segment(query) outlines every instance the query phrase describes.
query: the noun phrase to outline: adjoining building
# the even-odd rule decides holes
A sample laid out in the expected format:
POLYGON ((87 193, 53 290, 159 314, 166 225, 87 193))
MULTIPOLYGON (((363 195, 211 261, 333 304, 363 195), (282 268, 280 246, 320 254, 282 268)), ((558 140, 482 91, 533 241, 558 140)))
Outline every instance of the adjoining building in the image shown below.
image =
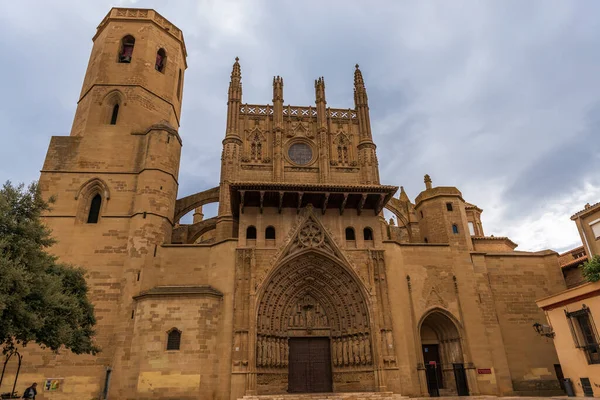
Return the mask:
MULTIPOLYGON (((484 236, 480 208, 465 201, 457 187, 435 186, 427 175, 424 189, 413 202, 398 186, 381 184, 375 141, 378 133, 372 132, 365 81, 358 65, 353 69, 354 103, 338 109, 327 106, 324 78, 315 80, 315 105, 285 105, 283 77, 274 77, 272 104, 244 104, 240 61, 235 59, 229 84, 220 178, 213 188, 177 199, 180 154, 185 138, 178 133, 187 57, 182 31, 152 9, 113 8, 98 26, 70 136, 52 137, 39 182, 44 196, 57 195, 55 206, 44 218, 59 242, 51 249, 63 261, 85 267, 98 321, 97 342, 104 350, 97 357, 57 354, 28 345, 20 382, 42 381, 46 378, 65 378, 61 390, 53 398, 169 399, 236 399, 245 395, 296 392, 385 392, 412 396, 437 395, 548 395, 561 393, 555 370, 558 359, 552 343, 540 339, 530 326, 545 317, 534 300, 566 289, 555 251, 516 252, 517 245, 506 237, 484 236), (202 205, 218 202, 218 216, 204 219, 202 205), (180 218, 195 210, 192 224, 183 224, 180 218), (395 216, 391 223, 382 216, 385 208, 395 216)), ((203 126, 186 128, 201 135, 203 126)))
POLYGON ((553 338, 564 377, 569 379, 575 395, 600 397, 600 336, 596 325, 600 319, 600 282, 585 282, 579 268, 584 262, 600 254, 600 202, 592 206, 586 204, 585 208, 573 215, 571 219, 575 221, 582 240, 583 246, 574 249, 561 255, 562 267, 568 289, 537 301, 538 306, 544 310, 549 323, 547 335, 553 338))

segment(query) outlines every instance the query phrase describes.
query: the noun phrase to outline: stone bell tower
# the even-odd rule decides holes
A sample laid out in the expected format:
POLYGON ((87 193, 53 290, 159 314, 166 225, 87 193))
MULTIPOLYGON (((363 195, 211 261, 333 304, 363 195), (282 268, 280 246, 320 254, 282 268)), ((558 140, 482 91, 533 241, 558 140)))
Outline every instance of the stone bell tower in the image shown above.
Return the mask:
POLYGON ((98 335, 96 339, 103 351, 99 358, 80 368, 101 381, 109 378, 106 371, 114 371, 111 387, 126 387, 129 358, 122 355, 130 351, 135 311, 133 296, 145 287, 154 285, 151 268, 160 256, 161 245, 170 240, 178 185, 178 175, 182 142, 178 132, 180 117, 186 54, 182 32, 153 9, 112 8, 97 28, 70 135, 52 137, 40 179, 40 187, 45 197, 56 196, 56 203, 44 219, 58 242, 51 250, 62 260, 86 268, 98 322, 98 335))
POLYGON ((93 39, 94 43, 79 99, 71 133, 72 136, 80 136, 110 125, 118 125, 120 130, 126 127, 130 131, 144 130, 150 125, 164 120, 174 127, 179 126, 183 88, 183 80, 187 55, 182 32, 154 10, 113 8, 100 24, 93 39), (117 111, 113 112, 116 105, 117 111))

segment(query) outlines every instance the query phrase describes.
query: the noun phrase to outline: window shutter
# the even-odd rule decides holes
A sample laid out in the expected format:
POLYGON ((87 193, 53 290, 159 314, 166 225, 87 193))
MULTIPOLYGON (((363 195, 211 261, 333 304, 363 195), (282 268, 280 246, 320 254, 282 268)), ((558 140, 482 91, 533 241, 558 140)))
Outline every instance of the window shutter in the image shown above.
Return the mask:
POLYGON ((471 236, 474 236, 475 234, 474 226, 473 222, 468 222, 468 226, 469 230, 471 236))
POLYGON ((600 221, 597 222, 591 225, 592 230, 595 238, 600 238, 600 221))

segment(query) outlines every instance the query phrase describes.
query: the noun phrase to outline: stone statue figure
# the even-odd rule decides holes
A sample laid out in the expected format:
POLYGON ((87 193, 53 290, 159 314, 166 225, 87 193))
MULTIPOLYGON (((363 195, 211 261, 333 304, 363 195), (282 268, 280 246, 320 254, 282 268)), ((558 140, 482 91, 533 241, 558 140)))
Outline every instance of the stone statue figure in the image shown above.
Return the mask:
POLYGON ((353 351, 354 363, 355 365, 359 365, 360 363, 360 357, 359 344, 359 340, 357 336, 354 336, 352 339, 353 351))

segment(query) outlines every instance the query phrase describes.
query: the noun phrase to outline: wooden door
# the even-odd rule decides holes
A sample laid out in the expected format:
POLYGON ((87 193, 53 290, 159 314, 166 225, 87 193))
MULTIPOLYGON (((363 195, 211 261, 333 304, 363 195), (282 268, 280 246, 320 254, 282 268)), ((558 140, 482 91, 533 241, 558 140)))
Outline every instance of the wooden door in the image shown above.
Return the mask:
POLYGON ((330 350, 330 343, 328 338, 314 337, 316 338, 289 338, 288 392, 296 393, 307 393, 332 392, 332 376, 330 350))
POLYGON ((464 364, 460 363, 454 363, 453 366, 454 373, 457 390, 457 394, 460 396, 469 396, 469 393, 467 379, 464 367, 464 364))
POLYGON ((566 390, 564 382, 564 376, 561 365, 559 364, 554 364, 555 372, 561 388, 566 394, 566 390))
POLYGON ((439 353, 439 347, 436 343, 431 345, 423 345, 422 348, 425 367, 428 390, 431 397, 439 397, 439 388, 443 388, 442 372, 439 353))

